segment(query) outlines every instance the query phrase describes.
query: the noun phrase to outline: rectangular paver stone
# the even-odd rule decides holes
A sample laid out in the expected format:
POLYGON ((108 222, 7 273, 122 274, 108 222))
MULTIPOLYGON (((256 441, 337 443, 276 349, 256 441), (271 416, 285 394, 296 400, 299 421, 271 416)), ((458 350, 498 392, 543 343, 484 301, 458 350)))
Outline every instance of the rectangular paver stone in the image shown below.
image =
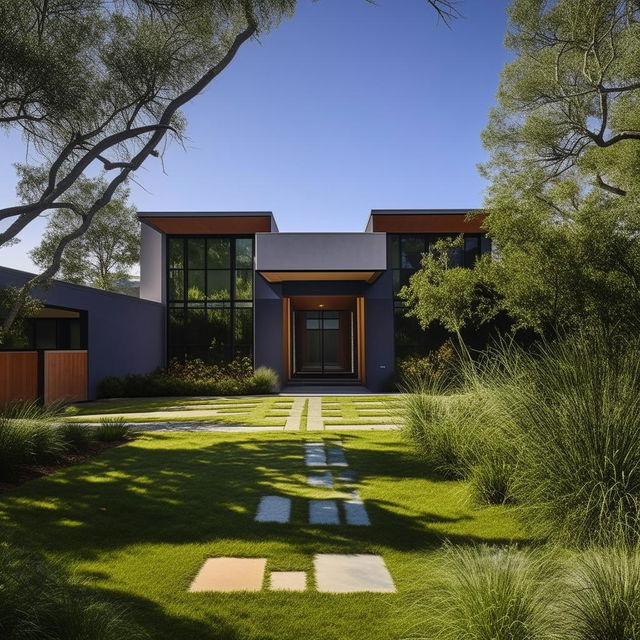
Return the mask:
POLYGON ((317 475, 308 476, 307 481, 308 485, 316 487, 333 488, 333 476, 331 472, 327 472, 317 475))
POLYGON ((340 524, 340 522, 337 502, 333 500, 309 500, 309 524, 334 525, 340 524))
POLYGON ((280 496, 265 496, 260 499, 257 513, 255 517, 255 521, 260 522, 268 522, 285 523, 289 522, 291 511, 291 499, 280 496))
POLYGON ((351 498, 343 503, 345 514, 347 524, 355 526, 370 526, 370 521, 364 504, 357 491, 354 491, 351 498))
POLYGON ((221 592, 244 591, 260 591, 262 587, 267 558, 243 558, 221 557, 207 559, 190 585, 189 591, 194 592, 210 591, 221 592))
POLYGON ((315 467, 326 466, 327 463, 325 451, 325 447, 323 442, 307 442, 305 445, 305 464, 310 467, 315 467))
POLYGON ((360 554, 352 555, 328 554, 317 554, 314 559, 316 584, 319 592, 332 593, 348 593, 363 592, 394 593, 396 589, 392 578, 382 557, 377 555, 360 554))
POLYGON ((273 571, 271 574, 270 586, 271 590, 278 591, 306 591, 306 572, 290 571, 273 571))
POLYGON ((327 449, 327 459, 329 465, 336 466, 347 467, 348 465, 345 455, 344 450, 341 444, 330 445, 327 449))

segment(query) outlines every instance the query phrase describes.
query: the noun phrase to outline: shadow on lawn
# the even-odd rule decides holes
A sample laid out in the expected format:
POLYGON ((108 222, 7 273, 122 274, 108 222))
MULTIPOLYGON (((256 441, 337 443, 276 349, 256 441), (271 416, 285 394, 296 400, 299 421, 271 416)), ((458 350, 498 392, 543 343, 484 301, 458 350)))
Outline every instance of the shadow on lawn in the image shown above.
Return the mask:
MULTIPOLYGON (((159 444, 157 448, 148 447, 147 441, 113 449, 89 463, 66 469, 54 476, 32 482, 15 491, 7 492, 0 500, 0 529, 8 539, 54 553, 67 553, 84 560, 92 560, 102 553, 141 543, 190 544, 232 539, 247 543, 283 542, 308 555, 317 551, 350 553, 387 548, 405 551, 433 548, 440 545, 444 536, 429 527, 435 524, 471 519, 469 515, 445 517, 416 510, 411 514, 405 504, 400 514, 392 501, 366 500, 373 527, 315 527, 304 522, 305 498, 294 497, 294 514, 301 514, 291 525, 257 524, 253 519, 261 495, 294 495, 300 484, 300 474, 306 472, 302 459, 302 438, 262 440, 240 436, 232 440, 208 441, 197 435, 190 437, 188 449, 174 436, 155 434, 145 437, 159 444)), ((424 469, 416 458, 397 449, 348 448, 349 436, 343 436, 350 463, 364 482, 370 476, 404 479, 425 477, 424 469)), ((475 542, 474 536, 445 536, 456 542, 475 542)))

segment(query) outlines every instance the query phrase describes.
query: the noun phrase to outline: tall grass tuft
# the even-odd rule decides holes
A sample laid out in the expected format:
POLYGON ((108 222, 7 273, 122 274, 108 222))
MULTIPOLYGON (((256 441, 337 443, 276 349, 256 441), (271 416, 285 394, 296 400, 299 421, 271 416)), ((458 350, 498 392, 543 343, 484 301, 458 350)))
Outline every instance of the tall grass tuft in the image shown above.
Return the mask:
POLYGON ((95 428, 93 435, 96 440, 103 442, 114 442, 126 439, 131 434, 131 430, 125 419, 121 417, 116 417, 114 418, 103 418, 99 426, 95 428))
POLYGON ((504 406, 510 413, 520 439, 517 470, 514 481, 514 493, 524 512, 524 518, 538 533, 578 545, 605 545, 619 541, 624 544, 635 543, 640 537, 640 368, 640 341, 620 339, 613 343, 599 335, 580 334, 568 339, 543 345, 539 357, 528 357, 526 381, 514 381, 504 399, 504 406))
POLYGON ((279 379, 278 375, 274 370, 267 367, 258 367, 251 376, 248 381, 248 393, 267 394, 273 393, 278 389, 279 383, 279 379))
POLYGON ((558 622, 553 605, 557 595, 557 568, 549 556, 537 551, 485 546, 475 547, 461 547, 449 546, 444 553, 443 562, 433 592, 425 606, 424 637, 440 640, 549 640, 563 637, 558 632, 558 622))
POLYGON ((82 640, 86 639, 97 640, 142 640, 148 636, 129 620, 126 610, 120 605, 106 601, 92 594, 81 584, 71 584, 60 565, 49 562, 37 555, 5 545, 0 545, 0 629, 3 640, 82 640))
POLYGON ((57 416, 59 412, 58 408, 44 408, 34 403, 14 403, 0 409, 0 480, 13 480, 23 466, 31 463, 51 461, 63 454, 65 450, 65 443, 58 426, 57 416))
POLYGON ((640 551, 619 546, 587 552, 578 559, 574 581, 567 593, 565 610, 569 621, 568 640, 640 640, 640 551))
POLYGON ((68 450, 78 453, 86 452, 90 447, 92 438, 92 432, 91 427, 80 423, 65 423, 59 427, 62 438, 65 443, 68 450))

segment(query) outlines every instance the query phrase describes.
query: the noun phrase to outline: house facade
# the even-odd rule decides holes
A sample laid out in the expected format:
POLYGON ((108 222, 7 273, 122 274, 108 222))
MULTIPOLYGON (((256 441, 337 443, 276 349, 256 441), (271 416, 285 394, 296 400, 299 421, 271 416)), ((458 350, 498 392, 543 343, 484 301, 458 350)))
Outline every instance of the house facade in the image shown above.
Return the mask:
POLYGON ((372 210, 363 233, 281 233, 271 212, 139 212, 142 228, 141 297, 158 302, 166 307, 166 357, 181 359, 199 358, 212 363, 248 355, 256 366, 267 366, 277 371, 284 384, 321 384, 340 382, 362 384, 375 392, 386 388, 397 358, 429 350, 429 338, 407 314, 397 293, 419 267, 421 256, 441 238, 464 234, 464 246, 452 257, 455 264, 471 266, 478 256, 492 249, 482 229, 482 214, 470 217, 468 210, 372 210))
MULTIPOLYGON (((147 373, 171 360, 199 358, 208 362, 224 362, 239 357, 250 357, 256 367, 267 366, 277 371, 283 387, 289 384, 362 384, 374 392, 386 389, 397 358, 424 353, 438 346, 443 332, 421 331, 415 319, 406 317, 406 308, 396 294, 420 265, 421 256, 441 238, 464 235, 464 246, 453 255, 454 265, 471 266, 478 256, 492 250, 482 228, 483 214, 469 216, 469 210, 451 209, 443 210, 372 210, 364 231, 352 233, 280 233, 272 212, 140 212, 141 230, 140 298, 58 281, 31 293, 45 304, 37 318, 29 319, 27 341, 2 348, 0 355, 0 402, 21 398, 68 399, 79 400, 95 398, 99 383, 104 377, 147 373)), ((32 274, 0 266, 0 287, 20 287, 32 274)))

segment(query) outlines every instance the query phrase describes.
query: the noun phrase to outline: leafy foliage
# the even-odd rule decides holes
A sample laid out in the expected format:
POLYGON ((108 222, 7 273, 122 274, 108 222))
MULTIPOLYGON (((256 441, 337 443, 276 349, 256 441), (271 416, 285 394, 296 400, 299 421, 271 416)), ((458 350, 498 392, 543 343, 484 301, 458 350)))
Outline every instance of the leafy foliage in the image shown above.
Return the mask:
MULTIPOLYGON (((70 282, 89 285, 108 290, 117 290, 117 281, 128 278, 130 268, 138 263, 140 250, 140 227, 135 208, 127 204, 128 190, 122 188, 96 215, 89 229, 79 238, 67 245, 61 259, 61 278, 70 282)), ((72 209, 61 209, 51 213, 41 244, 29 254, 38 267, 45 269, 52 261, 55 251, 61 240, 76 229, 82 222, 82 218, 72 209)), ((66 197, 80 210, 87 210, 106 187, 105 178, 91 180, 82 178, 69 189, 66 197)))

